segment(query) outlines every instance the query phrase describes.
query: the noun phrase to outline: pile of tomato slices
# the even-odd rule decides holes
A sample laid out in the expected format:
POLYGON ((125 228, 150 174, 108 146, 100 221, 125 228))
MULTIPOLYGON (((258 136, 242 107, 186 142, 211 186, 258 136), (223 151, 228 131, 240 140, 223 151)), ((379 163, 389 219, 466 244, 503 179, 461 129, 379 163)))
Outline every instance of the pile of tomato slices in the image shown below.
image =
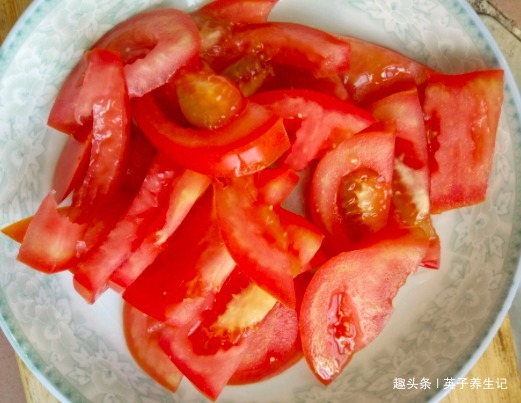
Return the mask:
POLYGON ((145 11, 117 25, 97 41, 67 77, 51 109, 48 125, 69 136, 56 167, 53 186, 33 216, 3 228, 3 232, 20 243, 18 259, 36 270, 50 274, 69 270, 77 292, 91 304, 108 288, 120 293, 125 302, 123 317, 127 345, 139 365, 163 386, 175 392, 183 375, 210 399, 216 399, 226 385, 256 382, 280 373, 304 356, 314 374, 325 385, 336 379, 354 354, 376 338, 393 312, 392 300, 408 277, 420 267, 438 269, 440 262, 440 242, 430 216, 485 200, 503 97, 503 71, 497 70, 476 71, 458 75, 445 75, 394 51, 351 37, 334 35, 300 24, 267 21, 276 0, 217 0, 189 14, 172 8, 145 11))

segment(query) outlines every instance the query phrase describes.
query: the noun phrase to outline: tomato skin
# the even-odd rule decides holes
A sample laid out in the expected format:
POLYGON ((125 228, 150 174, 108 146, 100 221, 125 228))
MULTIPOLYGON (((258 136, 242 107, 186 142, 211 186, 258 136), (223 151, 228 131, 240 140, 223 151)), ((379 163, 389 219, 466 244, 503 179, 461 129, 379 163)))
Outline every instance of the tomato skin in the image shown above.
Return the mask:
POLYGON ((145 372, 161 385, 172 392, 176 392, 182 379, 182 373, 178 370, 159 345, 159 340, 164 323, 158 321, 141 312, 127 303, 123 304, 123 326, 125 338, 128 348, 132 356, 141 369, 145 372))
MULTIPOLYGON (((318 163, 313 175, 311 183, 310 207, 312 220, 323 230, 332 246, 337 252, 348 249, 370 237, 381 228, 373 228, 369 227, 361 232, 357 232, 345 228, 343 214, 339 206, 340 192, 343 183, 343 179, 362 170, 369 170, 380 176, 379 183, 384 194, 383 198, 379 200, 382 210, 376 214, 379 218, 378 222, 385 224, 389 209, 392 191, 392 176, 394 164, 394 154, 395 136, 394 132, 384 131, 376 131, 357 135, 341 143, 334 149, 325 154, 318 163)), ((365 200, 359 200, 359 204, 365 200)))
POLYGON ((320 156, 324 150, 344 139, 366 128, 376 122, 375 118, 368 112, 348 103, 339 100, 333 97, 313 91, 302 89, 293 90, 280 90, 261 92, 249 98, 253 101, 267 106, 277 114, 286 120, 290 119, 301 120, 301 125, 297 130, 289 154, 285 157, 284 162, 297 171, 304 170, 310 161, 320 156))
POLYGON ((318 379, 326 385, 332 382, 339 374, 355 353, 373 341, 382 330, 393 311, 392 300, 411 273, 415 272, 425 253, 427 246, 426 238, 406 234, 381 241, 369 247, 341 253, 331 259, 319 268, 311 280, 305 292, 300 311, 300 330, 304 355, 310 367, 318 379))
POLYGON ((289 147, 289 141, 281 119, 261 106, 248 102, 241 113, 228 124, 214 130, 201 130, 183 127, 167 117, 157 99, 151 93, 132 101, 133 115, 141 129, 153 144, 173 160, 195 171, 213 176, 228 177, 240 176, 256 172, 275 162, 289 147))
POLYGON ((78 254, 85 230, 85 226, 71 222, 66 216, 62 215, 58 212, 58 205, 53 191, 51 191, 43 200, 35 214, 29 222, 20 247, 17 259, 21 262, 36 270, 50 274, 68 269, 78 254))
POLYGON ((431 175, 431 212, 436 213, 481 202, 485 199, 494 153, 495 141, 503 99, 503 86, 504 74, 502 70, 488 70, 450 76, 439 74, 432 77, 426 84, 423 103, 423 107, 426 117, 426 125, 429 142, 429 164, 431 175))

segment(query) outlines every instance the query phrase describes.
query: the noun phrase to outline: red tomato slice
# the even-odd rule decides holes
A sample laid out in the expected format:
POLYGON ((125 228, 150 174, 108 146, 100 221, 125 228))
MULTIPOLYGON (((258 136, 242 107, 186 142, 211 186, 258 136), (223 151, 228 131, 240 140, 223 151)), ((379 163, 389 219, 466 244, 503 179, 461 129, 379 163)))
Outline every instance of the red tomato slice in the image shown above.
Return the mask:
POLYGON ((178 69, 192 61, 199 54, 200 41, 197 27, 187 13, 171 8, 149 10, 136 15, 115 26, 96 42, 95 47, 105 48, 120 52, 125 64, 125 75, 128 85, 130 97, 138 97, 166 83, 178 69))
POLYGON ((302 68, 281 64, 271 63, 271 74, 266 77, 259 92, 264 91, 283 89, 306 89, 314 91, 337 98, 344 101, 349 100, 349 95, 342 74, 334 74, 322 77, 317 77, 310 71, 302 68))
POLYGON ((329 384, 339 375, 354 353, 369 344, 382 330, 393 311, 392 300, 411 273, 415 272, 425 253, 427 245, 426 240, 409 235, 382 241, 367 248, 341 253, 321 266, 309 283, 304 295, 300 312, 300 331, 304 356, 317 378, 324 384, 329 384))
POLYGON ((261 322, 257 325, 254 332, 249 336, 250 341, 233 376, 229 380, 228 384, 241 385, 263 381, 279 374, 290 367, 302 358, 302 353, 297 315, 295 311, 277 303, 261 322))
POLYGON ((502 70, 489 70, 451 76, 447 75, 435 75, 427 82, 423 104, 430 149, 431 196, 431 212, 438 213, 451 209, 479 203, 485 200, 495 147, 495 141, 503 99, 503 86, 504 74, 502 70))
POLYGON ((213 193, 209 190, 195 204, 155 261, 133 282, 123 291, 123 298, 137 308, 158 320, 179 324, 190 320, 204 309, 208 308, 213 301, 215 295, 221 288, 225 280, 236 265, 228 252, 220 235, 213 206, 213 193))
POLYGON ((58 212, 58 205, 53 192, 50 192, 43 200, 36 213, 29 222, 20 247, 17 259, 23 263, 36 270, 46 273, 53 273, 68 269, 69 267, 76 258, 85 230, 85 226, 73 223, 66 216, 62 215, 58 212))
POLYGON ((239 176, 256 172, 272 164, 289 148, 289 141, 281 119, 263 107, 250 102, 246 104, 243 111, 228 124, 215 130, 204 130, 182 127, 168 117, 153 94, 148 94, 142 97, 134 99, 132 103, 133 115, 141 129, 154 145, 172 159, 190 169, 206 174, 227 177, 239 176))
POLYGON ((193 14, 208 16, 227 21, 233 24, 254 24, 266 22, 271 11, 278 1, 279 0, 217 0, 207 4, 199 9, 193 14))
POLYGON ((255 174, 255 186, 258 190, 258 194, 259 202, 272 206, 282 204, 293 191, 299 182, 299 177, 291 168, 267 168, 255 174))
POLYGON ((302 267, 302 271, 313 269, 315 265, 319 265, 322 261, 313 259, 317 256, 322 244, 324 237, 321 231, 305 218, 300 215, 280 207, 276 210, 280 219, 282 225, 287 234, 289 244, 289 248, 298 259, 302 267))
POLYGON ((279 90, 259 93, 250 98, 253 101, 267 106, 284 119, 297 119, 302 121, 301 125, 296 132, 296 137, 284 162, 297 171, 304 169, 310 161, 318 157, 332 143, 338 142, 339 138, 344 139, 366 128, 376 122, 375 118, 368 112, 348 103, 339 100, 333 97, 309 90, 279 90))
POLYGON ((350 44, 325 32, 305 25, 283 22, 268 22, 268 23, 252 25, 237 29, 230 38, 217 45, 221 47, 217 53, 226 60, 232 60, 247 53, 260 53, 267 60, 277 63, 302 68, 312 72, 316 77, 325 77, 348 71, 350 59, 350 44))
POLYGON ((167 200, 164 200, 164 206, 161 206, 162 211, 156 220, 151 223, 138 247, 133 250, 131 255, 111 274, 111 282, 122 288, 126 288, 152 263, 165 247, 166 242, 178 228, 190 210, 198 199, 203 195, 210 184, 209 178, 204 175, 188 170, 184 170, 174 178, 167 200))
POLYGON ((130 122, 128 103, 128 98, 121 59, 115 52, 104 50, 93 50, 89 55, 89 65, 83 86, 85 95, 80 97, 81 104, 92 105, 93 123, 93 129, 90 161, 82 184, 74 191, 71 212, 71 216, 74 221, 84 222, 104 208, 119 185, 122 177, 122 168, 129 138, 130 122))
POLYGON ((352 37, 343 37, 345 41, 350 44, 352 53, 349 72, 346 76, 346 85, 352 99, 360 104, 365 105, 390 94, 408 89, 414 86, 423 84, 434 71, 430 68, 402 54, 382 46, 352 37))
POLYGON ((174 363, 195 386, 211 399, 216 399, 224 387, 236 371, 246 351, 251 347, 251 334, 276 304, 276 300, 252 282, 238 270, 234 270, 218 294, 214 303, 210 309, 205 311, 201 317, 184 326, 177 327, 169 326, 165 328, 160 342, 162 347, 174 363))
POLYGON ((72 134, 81 129, 81 125, 76 119, 75 112, 77 103, 78 95, 82 87, 88 63, 87 59, 84 55, 69 74, 62 85, 56 97, 50 112, 47 123, 49 126, 66 134, 72 134))
POLYGON ((161 156, 158 156, 152 164, 147 175, 144 180, 142 186, 126 212, 115 224, 104 239, 99 243, 82 259, 78 263, 74 270, 74 284, 77 291, 92 304, 97 298, 108 286, 108 280, 113 272, 128 258, 143 238, 147 229, 160 213, 158 209, 164 199, 168 197, 174 177, 178 174, 179 169, 161 156))
POLYGON ((161 385, 172 392, 176 392, 182 379, 182 374, 175 366, 162 349, 159 344, 160 335, 164 324, 156 320, 141 312, 126 302, 123 307, 123 328, 127 345, 132 356, 141 369, 161 385))
POLYGON ((424 118, 417 89, 412 89, 396 93, 386 97, 370 105, 369 109, 377 119, 384 121, 394 121, 396 132, 395 161, 393 180, 393 190, 391 210, 391 216, 396 222, 399 227, 419 227, 430 240, 430 247, 422 263, 425 267, 438 268, 440 258, 440 241, 432 222, 430 215, 430 183, 427 138, 424 122, 424 118))
POLYGON ((392 192, 392 181, 394 162, 395 134, 387 131, 376 131, 357 135, 341 143, 334 149, 325 154, 319 162, 312 177, 310 202, 313 221, 323 229, 336 250, 345 250, 367 239, 385 227, 387 223, 392 192))
POLYGON ((296 257, 288 249, 287 239, 284 235, 284 230, 276 213, 271 206, 258 202, 258 193, 251 176, 234 179, 229 185, 214 183, 215 201, 217 218, 224 241, 232 257, 237 263, 254 282, 289 307, 295 307, 295 293, 293 279, 302 269, 296 257))
POLYGON ((55 192, 56 200, 60 203, 83 181, 86 171, 91 152, 91 140, 81 142, 71 135, 67 140, 58 160, 53 177, 52 188, 55 192))

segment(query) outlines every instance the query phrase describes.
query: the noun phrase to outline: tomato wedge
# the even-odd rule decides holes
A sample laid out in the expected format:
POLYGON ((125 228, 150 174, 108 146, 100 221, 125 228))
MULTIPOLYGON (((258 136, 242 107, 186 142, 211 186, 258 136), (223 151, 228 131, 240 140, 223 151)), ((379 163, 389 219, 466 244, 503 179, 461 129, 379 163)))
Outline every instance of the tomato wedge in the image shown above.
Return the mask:
POLYGON ((220 48, 220 56, 226 60, 232 60, 248 53, 261 53, 265 59, 277 63, 284 64, 305 69, 311 72, 318 77, 324 77, 348 71, 351 52, 348 43, 325 32, 305 25, 285 22, 268 22, 263 24, 250 25, 236 30, 230 38, 219 44, 220 48))
POLYGON ((130 256, 133 250, 137 247, 144 236, 146 229, 156 218, 159 213, 157 205, 161 205, 162 200, 168 197, 173 179, 178 173, 179 168, 174 165, 160 155, 152 163, 140 189, 126 212, 115 224, 110 230, 106 237, 99 242, 85 257, 81 259, 73 270, 74 274, 74 284, 78 292, 89 302, 93 303, 97 298, 108 286, 108 280, 113 272, 130 256))
POLYGON ((124 303, 123 310, 123 326, 126 342, 130 353, 141 369, 161 385, 172 392, 176 392, 182 379, 182 373, 178 370, 159 345, 159 340, 164 323, 158 321, 141 312, 127 303, 124 303))
POLYGON ((110 49, 121 53, 125 66, 125 75, 129 90, 130 97, 139 97, 164 84, 181 67, 192 61, 198 54, 200 46, 200 41, 197 27, 188 14, 173 8, 162 8, 145 11, 136 15, 117 25, 104 35, 95 43, 94 47, 110 49))
POLYGON ((352 99, 362 105, 366 105, 388 95, 414 87, 422 85, 434 71, 430 68, 391 49, 353 37, 342 37, 350 45, 352 54, 349 71, 346 75, 346 87, 352 99))
POLYGON ((351 359, 353 354, 375 339, 382 330, 393 311, 392 300, 411 273, 415 272, 425 253, 427 246, 426 239, 406 234, 382 241, 366 248, 340 253, 321 266, 311 280, 305 292, 300 312, 300 331, 304 356, 317 378, 326 385, 334 380, 351 359))
POLYGON ((61 152, 53 175, 52 188, 55 192, 56 200, 60 203, 83 181, 86 171, 91 152, 91 140, 80 142, 75 137, 70 136, 67 140, 61 152))
POLYGON ((138 247, 134 249, 132 253, 111 275, 111 282, 121 288, 125 288, 135 280, 156 258, 166 246, 166 242, 179 227, 197 200, 203 195, 210 184, 210 179, 204 175, 185 169, 173 178, 170 191, 158 216, 155 221, 151 223, 138 247))
POLYGON ((334 250, 342 251, 364 242, 386 226, 389 212, 392 192, 392 180, 394 164, 395 133, 378 128, 378 130, 356 135, 346 140, 324 155, 319 162, 312 176, 310 202, 312 219, 325 233, 334 250))
POLYGON ((217 225, 213 203, 213 193, 209 190, 196 202, 177 230, 168 241, 164 249, 153 262, 123 292, 123 298, 131 304, 147 314, 161 321, 167 321, 171 323, 182 324, 210 306, 214 299, 215 294, 220 290, 224 282, 236 265, 227 250, 222 239, 217 225))
POLYGON ((224 241, 231 255, 244 272, 258 285, 289 307, 295 307, 295 292, 293 279, 301 270, 301 266, 297 259, 288 249, 288 242, 284 234, 284 230, 276 213, 271 206, 258 202, 258 192, 254 185, 253 177, 247 176, 233 179, 228 185, 214 182, 215 201, 217 218, 224 241))
POLYGON ((290 151, 283 161, 295 170, 299 171, 307 167, 308 163, 312 160, 319 157, 326 148, 366 128, 377 121, 369 112, 348 103, 339 100, 333 97, 313 91, 299 89, 301 90, 282 90, 262 92, 249 98, 253 101, 267 106, 277 114, 286 120, 293 119, 302 121, 300 126, 296 131, 290 151))
POLYGON ((234 270, 218 294, 214 303, 211 308, 203 313, 196 321, 183 326, 168 326, 163 330, 160 344, 173 362, 198 389, 211 399, 216 399, 237 369, 245 352, 252 348, 250 334, 260 323, 276 304, 276 300, 254 284, 238 270, 234 270))
POLYGON ((194 13, 197 15, 203 15, 227 21, 233 24, 253 24, 266 22, 270 13, 278 1, 279 0, 217 0, 203 6, 194 13))
POLYGON ((153 94, 148 94, 132 101, 133 115, 141 129, 153 144, 173 160, 195 171, 214 176, 230 177, 244 175, 256 172, 272 164, 289 148, 289 141, 281 119, 263 107, 252 102, 248 102, 241 113, 224 126, 214 130, 195 129, 190 127, 182 127, 169 117, 153 94))
POLYGON ((53 273, 68 269, 77 256, 79 252, 85 231, 85 226, 71 222, 68 217, 59 213, 57 203, 54 192, 50 192, 44 199, 40 205, 36 213, 29 222, 20 247, 17 259, 23 263, 36 270, 46 273, 53 273))
POLYGON ((123 173, 124 160, 129 139, 130 119, 128 104, 128 97, 121 58, 117 53, 106 50, 96 49, 89 53, 87 71, 78 103, 78 110, 82 117, 89 108, 92 112, 93 128, 90 160, 82 183, 74 192, 70 214, 74 221, 85 222, 97 214, 110 200, 120 183, 123 173))
POLYGON ((243 385, 262 381, 279 374, 290 367, 302 358, 302 353, 297 315, 295 311, 281 304, 277 303, 261 322, 257 325, 254 332, 249 336, 250 340, 248 347, 242 355, 240 363, 227 384, 233 385, 243 385))
POLYGON ((451 209, 479 203, 485 200, 495 147, 495 142, 503 98, 503 88, 504 74, 502 70, 489 70, 456 75, 434 75, 426 84, 423 107, 426 117, 426 125, 429 142, 431 182, 431 209, 433 213, 438 213, 451 209))
POLYGON ((430 246, 422 263, 426 267, 435 268, 439 267, 440 255, 440 241, 432 222, 430 214, 430 179, 428 149, 424 118, 417 89, 415 87, 409 90, 399 92, 383 98, 370 105, 369 108, 375 117, 383 121, 393 121, 396 129, 395 160, 393 178, 393 190, 390 216, 400 227, 416 227, 422 229, 430 241, 430 246))

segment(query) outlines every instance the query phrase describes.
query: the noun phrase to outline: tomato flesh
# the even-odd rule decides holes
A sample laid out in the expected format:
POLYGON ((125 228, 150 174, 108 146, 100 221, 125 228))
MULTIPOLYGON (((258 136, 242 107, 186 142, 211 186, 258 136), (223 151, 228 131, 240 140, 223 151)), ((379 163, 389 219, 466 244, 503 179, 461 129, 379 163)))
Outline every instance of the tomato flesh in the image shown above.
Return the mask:
POLYGON ((307 287, 304 295, 300 312, 300 330, 304 355, 310 367, 318 379, 325 384, 331 383, 339 374, 355 353, 371 342, 382 330, 393 311, 392 300, 409 275, 416 270, 422 259, 427 247, 427 240, 409 235, 403 235, 395 238, 381 241, 366 248, 341 253, 332 258, 319 268, 307 287))
POLYGON ((394 154, 395 136, 394 132, 384 131, 377 131, 357 135, 341 143, 335 148, 324 155, 318 164, 312 178, 311 189, 311 214, 314 222, 322 228, 329 237, 334 249, 339 250, 346 250, 366 240, 381 229, 388 217, 392 191, 392 178, 394 163, 394 154), (370 178, 370 184, 364 183, 364 178, 370 178))
POLYGON ((159 340, 164 323, 158 321, 141 312, 126 302, 123 307, 123 326, 126 343, 133 358, 143 370, 157 382, 171 392, 176 392, 182 379, 182 373, 178 370, 159 345, 159 340))
POLYGON ((272 164, 289 148, 289 141, 281 119, 262 107, 251 102, 247 103, 242 112, 226 125, 214 130, 199 130, 192 128, 182 127, 168 117, 152 94, 148 94, 142 97, 133 100, 133 114, 143 132, 155 146, 175 161, 195 171, 214 176, 230 177, 243 175, 256 172, 272 164))
POLYGON ((494 145, 499 121, 503 96, 503 70, 491 70, 452 76, 437 75, 427 82, 422 106, 426 116, 426 122, 430 151, 429 165, 430 169, 431 208, 433 213, 438 213, 455 208, 482 202, 486 196, 487 187, 493 160, 494 145))
POLYGON ((353 105, 341 101, 333 97, 308 90, 283 90, 262 92, 250 98, 254 101, 267 106, 284 119, 294 119, 302 121, 300 127, 296 130, 295 139, 292 143, 291 150, 283 161, 297 171, 305 169, 310 161, 319 157, 326 148, 366 128, 376 122, 371 114, 353 105))

